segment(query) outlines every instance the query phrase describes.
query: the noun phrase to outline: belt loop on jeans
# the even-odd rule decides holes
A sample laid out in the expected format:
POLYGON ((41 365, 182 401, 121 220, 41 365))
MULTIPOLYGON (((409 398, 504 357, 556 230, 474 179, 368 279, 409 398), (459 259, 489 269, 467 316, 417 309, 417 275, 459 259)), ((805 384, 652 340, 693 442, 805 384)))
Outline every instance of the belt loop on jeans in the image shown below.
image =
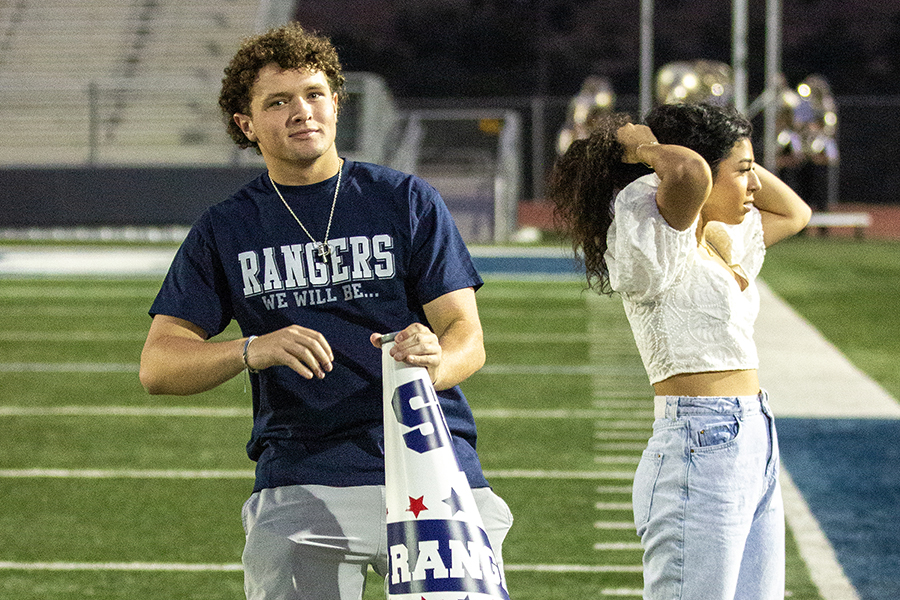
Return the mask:
POLYGON ((655 419, 671 418, 673 419, 677 417, 677 404, 672 411, 676 414, 667 414, 668 410, 667 409, 668 405, 667 401, 669 397, 667 396, 654 396, 654 415, 655 419))
POLYGON ((746 417, 761 414, 765 411, 765 394, 761 391, 756 396, 750 397, 737 397, 740 407, 740 417, 742 420, 746 417))

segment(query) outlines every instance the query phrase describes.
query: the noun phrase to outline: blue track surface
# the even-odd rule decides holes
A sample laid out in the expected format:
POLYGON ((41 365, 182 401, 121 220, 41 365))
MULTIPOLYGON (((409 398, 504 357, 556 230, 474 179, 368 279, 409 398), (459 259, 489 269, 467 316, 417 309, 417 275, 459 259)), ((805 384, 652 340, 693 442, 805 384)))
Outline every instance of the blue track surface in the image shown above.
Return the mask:
POLYGON ((822 419, 781 418, 777 422, 780 447, 785 466, 835 550, 838 559, 862 600, 900 600, 900 442, 900 420, 822 419))
POLYGON ((578 265, 573 257, 523 256, 482 256, 474 255, 473 260, 479 272, 486 275, 499 274, 515 274, 519 276, 531 275, 560 276, 584 277, 584 269, 578 265))

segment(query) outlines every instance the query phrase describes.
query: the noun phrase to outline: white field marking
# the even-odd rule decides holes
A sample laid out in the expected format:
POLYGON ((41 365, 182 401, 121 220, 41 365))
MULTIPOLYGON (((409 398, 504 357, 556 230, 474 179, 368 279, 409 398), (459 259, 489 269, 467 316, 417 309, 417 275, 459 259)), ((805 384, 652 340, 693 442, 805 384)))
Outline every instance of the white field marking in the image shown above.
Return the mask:
POLYGON ((137 373, 139 369, 139 363, 90 363, 86 362, 70 363, 15 362, 0 363, 0 372, 15 373, 137 373))
POLYGON ((610 494, 631 494, 633 490, 632 491, 632 486, 616 486, 602 485, 597 488, 597 493, 610 494))
MULTIPOLYGON (((255 476, 253 470, 146 470, 124 469, 1 469, 0 478, 15 479, 39 478, 76 479, 251 479, 255 476)), ((483 472, 488 479, 502 479, 507 478, 522 479, 606 480, 611 479, 623 479, 622 474, 596 471, 488 470, 483 472)))
POLYGON ((631 521, 599 521, 594 523, 594 527, 597 529, 608 530, 634 530, 634 523, 631 521))
POLYGON ((609 409, 598 406, 597 411, 603 413, 606 418, 611 418, 626 419, 644 416, 651 422, 653 418, 653 412, 644 410, 635 409, 631 410, 613 409, 609 409))
MULTIPOLYGON (((621 399, 617 400, 605 398, 601 397, 605 394, 597 394, 592 404, 595 408, 618 409, 645 409, 653 405, 650 398, 636 398, 633 400, 625 400, 621 399)), ((649 410, 647 412, 653 412, 649 410)))
MULTIPOLYGON (((4 308, 4 316, 8 318, 15 317, 40 317, 44 318, 59 317, 70 317, 81 309, 76 309, 69 303, 49 305, 42 303, 31 303, 29 304, 18 304, 4 308)), ((131 307, 113 303, 108 304, 100 303, 93 303, 88 306, 92 317, 102 316, 109 318, 134 318, 135 310, 131 307)), ((147 315, 147 324, 149 329, 150 319, 147 315)), ((148 300, 148 306, 152 298, 148 300)))
POLYGON ((0 478, 21 479, 34 478, 79 479, 253 479, 255 475, 254 470, 142 470, 120 469, 2 469, 0 473, 0 478))
POLYGON ((71 342, 126 341, 142 341, 146 339, 146 333, 137 333, 125 334, 108 331, 58 331, 52 332, 30 331, 8 331, 0 333, 0 341, 7 342, 45 342, 52 343, 56 342, 65 343, 71 342))
POLYGON ((637 465, 640 460, 641 456, 625 455, 615 455, 611 456, 599 455, 595 456, 594 463, 600 463, 626 465, 631 464, 637 465))
MULTIPOLYGON (((508 308, 498 308, 487 306, 483 308, 479 305, 479 313, 482 317, 482 319, 486 316, 492 319, 510 319, 521 320, 524 312, 520 309, 508 308)), ((573 319, 579 319, 583 317, 584 313, 582 309, 555 309, 545 317, 545 321, 551 319, 569 321, 573 319)))
MULTIPOLYGON (((56 241, 101 242, 119 241, 136 242, 166 242, 179 243, 183 241, 189 231, 188 226, 171 225, 167 226, 111 226, 37 227, 0 229, 0 239, 37 242, 56 241)), ((21 246, 6 249, 10 251, 36 250, 42 248, 53 248, 53 246, 21 246)), ((118 252, 117 248, 102 248, 96 248, 108 252, 118 252)), ((140 250, 143 248, 133 248, 133 250, 140 250)), ((153 251, 151 247, 146 251, 153 251)), ((65 245, 64 249, 71 248, 65 245)))
MULTIPOLYGON (((210 564, 198 563, 156 563, 142 562, 120 563, 30 562, 0 561, 0 570, 63 571, 124 571, 215 572, 238 572, 243 570, 242 565, 238 563, 210 564)), ((534 564, 505 564, 505 571, 557 573, 638 573, 642 570, 633 566, 597 565, 534 564)))
MULTIPOLYGON (((178 406, 173 407, 157 406, 64 406, 0 406, 0 416, 118 416, 141 417, 208 417, 217 418, 250 417, 250 409, 241 407, 229 408, 178 406)), ((512 418, 535 419, 595 419, 599 417, 596 411, 571 409, 482 409, 473 411, 476 418, 512 418)))
POLYGON ((824 600, 859 600, 859 596, 837 559, 834 549, 822 530, 803 497, 786 470, 782 468, 779 476, 784 504, 786 520, 796 540, 799 552, 806 565, 812 580, 824 600))
POLYGON ((158 291, 158 287, 154 290, 145 286, 141 288, 116 286, 112 287, 105 287, 94 282, 89 285, 71 285, 61 284, 52 286, 46 285, 30 285, 17 280, 14 285, 3 285, 0 279, 0 298, 21 299, 37 298, 42 300, 51 299, 69 300, 74 299, 136 299, 145 298, 152 301, 158 291))
POLYGON ((600 451, 635 451, 642 452, 647 446, 646 442, 636 442, 632 443, 616 442, 614 443, 599 443, 594 445, 594 449, 600 451))
POLYGON ((17 562, 1 561, 0 570, 62 571, 162 571, 177 572, 181 571, 194 572, 208 572, 243 571, 242 564, 207 564, 175 563, 146 563, 142 562, 122 563, 86 563, 64 562, 17 562))
POLYGON ((642 550, 641 542, 613 542, 609 543, 598 543, 594 544, 594 549, 602 551, 633 550, 642 550))
POLYGON ((218 418, 251 417, 251 411, 247 408, 180 407, 164 407, 98 406, 50 406, 46 407, 26 406, 0 406, 0 416, 40 417, 57 416, 116 416, 139 417, 209 417, 218 418))
MULTIPOLYGON (((520 375, 553 376, 604 375, 617 374, 621 372, 626 373, 627 369, 618 369, 614 367, 596 367, 589 365, 528 365, 496 364, 483 367, 478 373, 482 375, 520 375)), ((50 363, 28 362, 9 362, 0 364, 0 372, 137 372, 139 368, 139 363, 50 363)))
POLYGON ((488 478, 555 479, 588 480, 626 480, 631 481, 633 474, 628 473, 604 471, 564 471, 542 470, 485 470, 483 475, 488 478))
POLYGON ((472 411, 476 418, 525 418, 548 419, 599 419, 605 417, 601 411, 586 409, 476 409, 472 411))
POLYGON ((600 596, 623 597, 643 597, 643 589, 614 588, 616 589, 609 588, 611 589, 604 589, 600 591, 600 596))
POLYGON ((598 429, 630 430, 636 432, 652 432, 652 423, 644 420, 616 420, 614 421, 598 421, 596 425, 598 429))
POLYGON ((652 403, 653 399, 653 390, 647 382, 647 393, 638 393, 630 389, 618 390, 597 390, 593 396, 597 402, 602 402, 613 398, 626 399, 636 401, 652 403))
POLYGON ((529 344, 560 343, 586 342, 589 339, 585 333, 535 333, 523 332, 521 333, 491 333, 487 341, 491 342, 529 344))
POLYGON ((566 375, 581 375, 594 376, 598 375, 609 376, 627 376, 634 372, 635 368, 600 365, 528 365, 506 364, 487 364, 477 374, 494 375, 530 375, 543 376, 566 375))
POLYGON ((566 565, 536 564, 534 565, 504 565, 505 571, 520 571, 539 572, 562 573, 640 573, 643 571, 642 566, 638 565, 566 565))
POLYGON ((130 275, 165 274, 176 251, 144 248, 114 249, 94 247, 32 247, 21 250, 5 250, 0 256, 0 274, 24 276, 40 274, 57 275, 130 275))
MULTIPOLYGON (((596 315, 600 307, 601 300, 597 294, 587 294, 586 299, 588 314, 587 324, 590 341, 589 350, 589 361, 593 364, 603 364, 607 362, 605 340, 607 336, 596 315)), ((639 416, 640 410, 635 410, 630 406, 614 407, 606 404, 601 407, 609 417, 618 421, 595 421, 593 438, 603 440, 603 435, 609 428, 619 428, 612 423, 633 423, 632 419, 639 416)), ((621 464, 625 457, 608 454, 622 449, 623 444, 619 443, 608 444, 594 443, 594 450, 599 453, 594 455, 594 464, 621 464)), ((610 387, 609 382, 604 380, 599 372, 595 372, 591 382, 593 405, 599 409, 601 406, 597 399, 602 398, 611 403, 606 392, 610 387)), ((612 502, 600 500, 595 503, 595 510, 608 510, 632 512, 632 502, 612 502)), ((630 522, 621 523, 601 521, 594 524, 597 529, 624 531, 634 527, 630 522)), ((595 551, 610 545, 619 547, 620 543, 596 543, 592 546, 595 551)), ((633 368, 630 372, 632 378, 644 377, 643 368, 639 373, 633 368)), ((622 473, 622 479, 631 482, 633 478, 633 472, 622 473)), ((605 487, 601 486, 595 491, 602 499, 605 495, 605 487)), ((633 568, 640 572, 642 567, 639 561, 633 568)))
POLYGON ((595 505, 595 509, 600 510, 614 510, 629 511, 633 510, 632 502, 596 502, 595 505))
POLYGON ((595 438, 609 440, 642 440, 645 442, 650 438, 649 431, 597 431, 595 434, 595 438))

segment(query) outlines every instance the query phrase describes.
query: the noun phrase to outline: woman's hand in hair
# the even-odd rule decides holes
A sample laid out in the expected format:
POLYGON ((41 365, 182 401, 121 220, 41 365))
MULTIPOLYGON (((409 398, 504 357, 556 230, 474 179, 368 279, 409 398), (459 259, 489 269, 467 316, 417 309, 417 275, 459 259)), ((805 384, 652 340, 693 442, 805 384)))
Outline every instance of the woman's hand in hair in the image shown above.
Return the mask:
POLYGON ((660 180, 656 200, 660 212, 669 225, 678 230, 687 230, 695 220, 710 191, 712 184, 711 169, 703 158, 696 152, 680 145, 668 144, 659 144, 650 128, 643 125, 626 124, 617 130, 617 139, 624 149, 622 161, 626 163, 643 163, 655 171, 660 180))
POLYGON ((629 123, 618 129, 616 135, 618 141, 624 149, 622 162, 632 164, 641 163, 648 164, 648 157, 643 155, 643 152, 648 146, 657 145, 658 141, 650 128, 644 125, 637 125, 629 123))

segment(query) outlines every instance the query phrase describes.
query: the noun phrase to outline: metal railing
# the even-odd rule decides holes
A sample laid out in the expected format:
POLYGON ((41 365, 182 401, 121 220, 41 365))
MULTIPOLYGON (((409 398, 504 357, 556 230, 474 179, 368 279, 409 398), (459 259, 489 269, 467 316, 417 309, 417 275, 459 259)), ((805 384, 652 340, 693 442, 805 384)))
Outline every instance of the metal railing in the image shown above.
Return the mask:
POLYGON ((441 192, 466 239, 481 242, 500 242, 508 240, 515 229, 518 205, 522 192, 522 127, 520 114, 514 110, 482 109, 448 109, 444 110, 415 110, 408 113, 404 136, 391 164, 398 169, 423 176, 441 192))

